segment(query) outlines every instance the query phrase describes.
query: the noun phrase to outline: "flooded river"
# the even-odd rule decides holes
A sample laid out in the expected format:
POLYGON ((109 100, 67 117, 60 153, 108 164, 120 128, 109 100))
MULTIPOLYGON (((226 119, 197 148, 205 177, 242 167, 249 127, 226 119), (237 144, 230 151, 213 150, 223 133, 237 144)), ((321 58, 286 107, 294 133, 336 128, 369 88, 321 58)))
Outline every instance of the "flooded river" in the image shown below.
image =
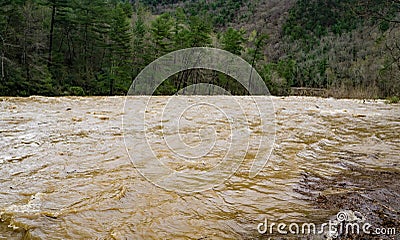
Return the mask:
MULTIPOLYGON (((276 221, 293 222, 318 222, 326 220, 336 212, 316 209, 297 189, 304 173, 311 173, 328 178, 346 171, 348 165, 365 168, 400 172, 400 105, 387 105, 382 101, 343 100, 299 97, 271 98, 274 104, 276 135, 274 143, 269 137, 259 149, 267 154, 273 150, 265 167, 254 177, 249 176, 255 155, 251 150, 259 147, 257 141, 251 141, 252 136, 275 133, 275 129, 257 129, 259 118, 250 114, 241 123, 239 114, 235 125, 222 112, 211 109, 204 105, 192 110, 181 116, 183 130, 179 132, 180 141, 187 145, 182 145, 174 138, 177 134, 173 128, 172 115, 159 116, 168 97, 155 97, 152 108, 148 108, 147 122, 145 126, 134 121, 135 117, 143 115, 146 97, 132 97, 128 109, 132 117, 123 123, 125 97, 57 98, 32 97, 28 98, 0 98, 1 111, 0 116, 0 239, 226 239, 249 239, 261 237, 256 226, 266 218, 276 221), (235 154, 243 154, 243 160, 230 178, 226 172, 222 177, 205 174, 217 164, 229 149, 235 154), (209 183, 212 177, 220 184, 201 191, 188 193, 175 191, 167 187, 183 181, 189 188, 201 183, 209 183), (154 156, 175 172, 196 176, 192 178, 156 178, 166 174, 151 167, 154 156), (193 161, 179 161, 176 156, 168 152, 168 148, 175 153, 197 158, 193 161), (235 145, 248 147, 249 152, 229 147, 235 145), (239 139, 232 139, 232 129, 237 130, 239 139), (135 144, 135 139, 147 140, 135 144), (148 170, 144 177, 142 167, 148 170), (167 145, 160 143, 163 139, 167 141, 167 145), (201 154, 210 150, 212 154, 201 154), (148 145, 153 147, 149 153, 148 145)), ((207 100, 215 103, 225 101, 225 108, 229 109, 230 100, 225 97, 213 97, 207 100)), ((232 97, 246 106, 247 97, 232 97)), ((185 97, 189 101, 198 101, 200 97, 185 97)))

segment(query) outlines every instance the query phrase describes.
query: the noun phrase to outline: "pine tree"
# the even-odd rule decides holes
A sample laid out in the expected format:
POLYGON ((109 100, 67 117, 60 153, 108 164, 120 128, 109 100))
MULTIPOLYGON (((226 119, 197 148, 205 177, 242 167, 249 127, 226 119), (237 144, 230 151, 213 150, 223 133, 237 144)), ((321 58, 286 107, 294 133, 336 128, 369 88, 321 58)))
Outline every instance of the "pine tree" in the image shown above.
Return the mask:
POLYGON ((102 70, 105 59, 105 54, 107 50, 107 44, 106 39, 109 32, 109 28, 111 24, 111 15, 109 12, 109 6, 105 0, 80 0, 78 1, 74 1, 72 6, 73 10, 72 14, 69 16, 73 19, 74 29, 73 29, 75 38, 72 41, 71 47, 74 58, 73 68, 76 75, 72 79, 71 86, 81 86, 87 93, 92 94, 96 93, 96 73, 101 72, 102 70))
POLYGON ((56 27, 57 20, 60 19, 60 23, 65 16, 65 12, 67 7, 68 9, 69 5, 69 4, 68 0, 47 0, 42 3, 43 5, 48 7, 51 9, 51 13, 49 30, 49 34, 48 39, 49 39, 48 46, 48 65, 51 66, 52 62, 52 58, 54 42, 54 34, 56 27))
POLYGON ((1 71, 0 94, 26 96, 33 94, 42 94, 51 95, 53 91, 52 86, 52 82, 47 67, 45 59, 46 45, 47 40, 43 23, 46 16, 36 1, 24 1, 4 1, 0 3, 0 23, 2 23, 0 27, 1 45, 1 71))
POLYGON ((236 30, 232 28, 228 28, 226 32, 224 33, 222 37, 222 41, 223 49, 237 55, 240 55, 243 50, 243 45, 245 41, 244 35, 244 31, 242 30, 236 30))
POLYGON ((163 55, 171 50, 173 42, 172 43, 173 33, 172 35, 174 21, 170 14, 165 13, 156 18, 151 24, 151 28, 150 29, 154 46, 154 53, 155 57, 158 57, 163 55))
POLYGON ((137 75, 147 64, 150 60, 150 55, 146 52, 148 51, 148 47, 146 43, 146 35, 148 31, 147 27, 146 27, 142 17, 139 17, 135 23, 134 22, 133 31, 133 62, 134 68, 133 77, 137 75))
POLYGON ((190 41, 191 33, 187 25, 188 18, 184 12, 182 8, 178 8, 175 12, 175 25, 173 31, 173 37, 175 49, 181 49, 186 48, 190 46, 190 41))
POLYGON ((131 30, 129 22, 125 12, 121 4, 117 4, 115 8, 112 13, 112 18, 109 35, 110 37, 110 64, 110 85, 109 94, 112 95, 116 93, 121 94, 125 94, 128 89, 130 85, 131 75, 132 70, 130 57, 132 53, 130 42, 131 38, 131 30))
POLYGON ((190 32, 188 41, 190 47, 202 47, 209 46, 211 43, 211 35, 210 37, 211 31, 211 26, 205 20, 200 18, 196 16, 191 16, 189 22, 189 30, 190 32))

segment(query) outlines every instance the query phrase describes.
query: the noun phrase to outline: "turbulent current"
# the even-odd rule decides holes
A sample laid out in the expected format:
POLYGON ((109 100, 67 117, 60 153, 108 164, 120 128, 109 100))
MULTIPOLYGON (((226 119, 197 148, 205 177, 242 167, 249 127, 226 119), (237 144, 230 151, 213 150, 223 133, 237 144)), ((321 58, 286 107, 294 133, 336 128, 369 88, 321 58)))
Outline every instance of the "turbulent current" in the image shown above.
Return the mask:
POLYGON ((261 237, 256 226, 266 218, 286 222, 320 222, 329 218, 334 212, 317 209, 297 189, 304 173, 311 173, 328 178, 346 171, 348 165, 364 168, 398 172, 400 168, 400 104, 388 105, 381 101, 344 100, 300 97, 272 98, 274 114, 258 115, 248 109, 246 117, 240 114, 229 116, 225 114, 236 101, 247 107, 248 97, 219 97, 181 96, 186 101, 207 102, 211 105, 203 104, 182 110, 172 102, 169 109, 164 109, 169 97, 154 97, 149 107, 145 97, 131 97, 128 107, 124 107, 125 97, 0 98, 0 217, 0 239, 231 239, 249 239, 261 237), (266 153, 266 165, 254 178, 248 174, 259 151, 266 153), (211 174, 207 174, 228 157, 238 160, 238 166, 211 174), (191 188, 203 184, 208 188, 188 193, 176 191, 165 186, 191 188), (157 161, 174 173, 186 173, 185 177, 173 177, 155 165, 157 161), (269 136, 262 145, 252 139, 264 134, 269 136), (269 128, 260 128, 262 120, 273 122, 269 128), (221 110, 212 106, 219 102, 223 103, 221 110), (140 117, 146 114, 146 123, 140 122, 140 117), (179 158, 183 155, 192 160, 183 161, 179 158))

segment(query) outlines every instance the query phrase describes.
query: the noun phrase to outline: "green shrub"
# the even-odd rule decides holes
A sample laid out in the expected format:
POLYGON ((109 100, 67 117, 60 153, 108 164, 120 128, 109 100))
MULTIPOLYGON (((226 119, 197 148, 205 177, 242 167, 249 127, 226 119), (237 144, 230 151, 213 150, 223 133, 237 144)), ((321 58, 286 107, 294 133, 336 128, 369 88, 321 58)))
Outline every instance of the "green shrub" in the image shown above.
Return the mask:
POLYGON ((393 104, 398 103, 400 102, 400 98, 396 96, 391 96, 393 97, 389 97, 386 99, 386 103, 389 104, 393 104))
POLYGON ((73 86, 69 88, 69 92, 71 95, 78 96, 84 96, 85 94, 85 92, 82 87, 77 86, 73 86))

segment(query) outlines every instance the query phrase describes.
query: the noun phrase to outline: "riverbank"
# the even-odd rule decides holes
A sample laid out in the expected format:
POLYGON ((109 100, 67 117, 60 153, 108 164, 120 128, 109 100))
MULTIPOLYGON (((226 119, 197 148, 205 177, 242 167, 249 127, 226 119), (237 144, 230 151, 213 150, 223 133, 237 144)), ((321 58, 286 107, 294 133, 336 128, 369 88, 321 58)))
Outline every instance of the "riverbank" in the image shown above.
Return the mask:
POLYGON ((311 172, 304 172, 297 191, 306 197, 316 209, 328 210, 337 213, 344 210, 356 212, 360 213, 371 226, 369 234, 361 231, 357 234, 352 232, 339 234, 339 239, 400 239, 400 172, 398 167, 400 163, 396 163, 392 169, 380 170, 369 169, 345 164, 342 172, 328 178, 311 172), (378 234, 375 229, 385 232, 385 234, 378 234))
POLYGON ((369 100, 384 99, 388 103, 399 103, 400 100, 398 96, 392 95, 394 96, 388 96, 384 98, 379 98, 378 90, 374 89, 361 88, 355 89, 339 88, 330 88, 332 89, 324 88, 318 88, 296 87, 292 87, 289 92, 289 96, 295 96, 318 97, 327 98, 332 97, 338 99, 364 99, 362 100, 371 99, 369 100))

